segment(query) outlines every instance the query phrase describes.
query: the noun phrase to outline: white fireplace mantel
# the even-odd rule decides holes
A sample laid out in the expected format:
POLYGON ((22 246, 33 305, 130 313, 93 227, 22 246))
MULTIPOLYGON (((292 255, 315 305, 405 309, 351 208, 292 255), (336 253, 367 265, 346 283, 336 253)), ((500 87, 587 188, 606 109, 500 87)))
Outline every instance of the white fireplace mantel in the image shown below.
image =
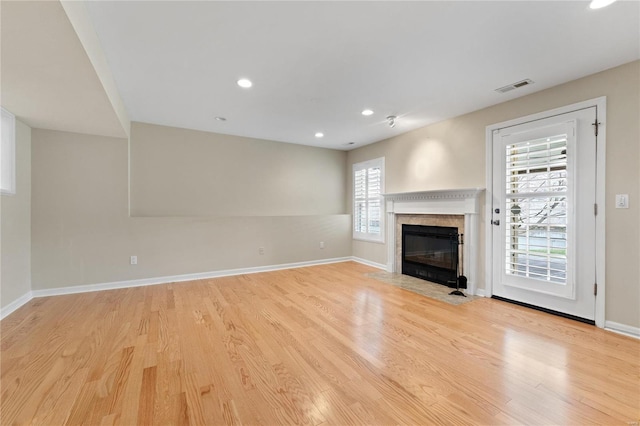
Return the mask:
POLYGON ((478 265, 480 200, 485 188, 471 188, 467 189, 458 189, 397 193, 384 194, 387 217, 387 272, 397 272, 400 265, 396 265, 396 214, 451 215, 464 215, 465 233, 463 252, 464 271, 468 281, 467 293, 476 294, 477 271, 478 265))

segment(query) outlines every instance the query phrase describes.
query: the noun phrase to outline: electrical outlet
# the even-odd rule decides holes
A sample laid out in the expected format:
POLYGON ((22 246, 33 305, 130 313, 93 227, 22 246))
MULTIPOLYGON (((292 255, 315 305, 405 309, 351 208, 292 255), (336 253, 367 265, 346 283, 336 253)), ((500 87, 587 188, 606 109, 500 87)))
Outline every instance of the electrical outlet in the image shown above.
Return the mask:
POLYGON ((264 247, 259 247, 258 250, 259 255, 264 255, 265 251, 264 247))
POLYGON ((130 259, 130 264, 133 265, 137 265, 137 256, 131 256, 130 259))
POLYGON ((319 244, 319 248, 322 249, 326 248, 325 247, 325 244, 322 240, 319 244))
POLYGON ((616 197, 616 201, 615 205, 617 209, 625 209, 629 208, 629 198, 628 194, 617 194, 616 197))

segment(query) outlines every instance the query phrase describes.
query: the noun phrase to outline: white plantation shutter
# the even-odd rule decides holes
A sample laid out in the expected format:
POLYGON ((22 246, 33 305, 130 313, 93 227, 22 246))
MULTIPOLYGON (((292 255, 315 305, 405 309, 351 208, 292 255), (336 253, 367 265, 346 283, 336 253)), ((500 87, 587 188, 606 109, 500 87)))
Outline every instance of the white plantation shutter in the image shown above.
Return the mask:
POLYGON ((367 180, 367 169, 354 170, 354 232, 363 233, 367 232, 366 222, 367 194, 366 188, 367 180))
POLYGON ((353 203, 354 233, 354 238, 375 241, 383 241, 383 203, 382 196, 384 184, 384 157, 352 165, 353 166, 353 193, 354 199, 353 203))
POLYGON ((380 166, 375 167, 371 167, 367 169, 367 198, 368 202, 367 217, 368 233, 376 235, 380 235, 381 231, 382 201, 381 196, 382 192, 381 188, 382 184, 381 182, 382 174, 380 166))
POLYGON ((565 284, 567 279, 567 251, 569 247, 567 234, 568 214, 568 206, 571 194, 568 187, 567 164, 567 135, 558 135, 553 137, 516 143, 507 147, 506 164, 506 186, 507 190, 506 203, 507 212, 506 255, 506 273, 536 279, 565 284))

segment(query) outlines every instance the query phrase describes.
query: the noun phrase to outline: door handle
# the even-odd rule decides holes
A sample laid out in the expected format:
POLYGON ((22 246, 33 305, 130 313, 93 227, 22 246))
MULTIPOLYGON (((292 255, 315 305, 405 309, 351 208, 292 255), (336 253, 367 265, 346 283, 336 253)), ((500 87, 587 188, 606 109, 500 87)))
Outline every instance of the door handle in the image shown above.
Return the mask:
POLYGON ((500 220, 492 220, 491 223, 492 225, 499 226, 500 224, 500 220))

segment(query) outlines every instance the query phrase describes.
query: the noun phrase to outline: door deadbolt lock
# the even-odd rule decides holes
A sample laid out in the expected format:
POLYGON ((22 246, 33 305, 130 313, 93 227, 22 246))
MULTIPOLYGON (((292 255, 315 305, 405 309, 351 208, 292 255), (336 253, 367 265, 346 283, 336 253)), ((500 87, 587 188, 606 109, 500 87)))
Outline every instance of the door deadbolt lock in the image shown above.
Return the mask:
POLYGON ((500 212, 500 209, 498 208, 497 208, 493 211, 497 214, 501 213, 500 212))

